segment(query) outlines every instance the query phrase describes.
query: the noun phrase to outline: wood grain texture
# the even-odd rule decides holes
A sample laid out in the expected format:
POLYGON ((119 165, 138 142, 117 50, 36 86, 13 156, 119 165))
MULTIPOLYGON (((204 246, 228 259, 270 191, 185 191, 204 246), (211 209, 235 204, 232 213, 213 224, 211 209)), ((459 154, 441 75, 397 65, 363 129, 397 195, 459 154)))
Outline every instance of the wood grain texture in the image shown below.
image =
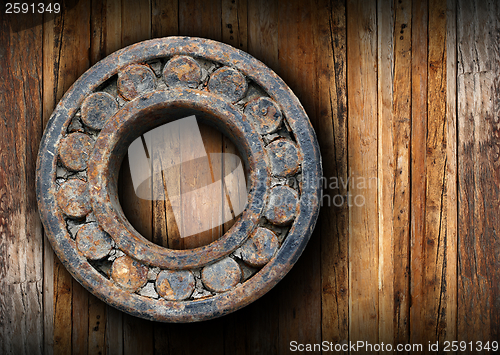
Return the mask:
POLYGON ((89 295, 88 302, 88 343, 87 348, 89 354, 104 354, 106 339, 107 314, 106 310, 107 308, 106 304, 92 295, 89 295))
MULTIPOLYGON (((90 326, 89 321, 89 296, 92 296, 73 278, 71 287, 72 291, 71 316, 72 330, 71 338, 72 354, 81 354, 83 355, 88 353, 89 331, 90 326)), ((59 327, 56 323, 56 329, 59 327)))
POLYGON ((397 210, 395 205, 399 200, 400 189, 396 188, 398 177, 397 170, 404 171, 403 180, 408 174, 408 168, 404 156, 398 157, 400 148, 397 136, 400 128, 404 135, 404 127, 400 127, 394 103, 399 93, 395 87, 399 84, 402 78, 395 78, 395 63, 397 55, 394 51, 399 42, 395 36, 395 12, 392 1, 379 1, 377 5, 377 20, 378 40, 377 44, 378 88, 378 176, 379 180, 378 199, 379 219, 378 223, 379 241, 378 249, 379 257, 378 265, 379 271, 379 323, 378 327, 380 341, 386 343, 394 343, 394 305, 395 271, 393 267, 395 259, 394 248, 397 238, 394 232, 395 228, 394 214, 397 210))
POLYGON ((0 208, 0 354, 22 354, 41 353, 44 348, 44 326, 42 288, 43 284, 43 252, 44 244, 42 230, 36 206, 35 186, 35 162, 42 131, 42 67, 41 63, 42 49, 42 28, 38 24, 42 16, 31 16, 27 22, 20 22, 15 18, 1 13, 0 18, 0 90, 2 94, 0 100, 0 208), (35 60, 25 62, 29 56, 35 60))
POLYGON ((394 281, 393 285, 392 296, 394 298, 392 319, 394 336, 393 343, 400 344, 410 343, 409 327, 410 327, 410 225, 409 225, 411 206, 410 190, 411 166, 411 146, 410 142, 411 132, 411 80, 412 64, 411 60, 412 40, 412 10, 410 1, 399 1, 395 3, 394 40, 394 93, 392 107, 393 111, 392 134, 394 138, 393 144, 392 167, 391 171, 394 177, 392 214, 393 258, 392 265, 394 281))
POLYGON ((247 17, 248 15, 247 0, 222 0, 221 5, 222 29, 222 41, 233 46, 234 47, 245 51, 247 50, 248 34, 248 26, 247 17))
POLYGON ((349 339, 348 330, 349 321, 348 264, 348 205, 344 200, 347 195, 347 127, 346 36, 346 7, 344 1, 318 1, 314 5, 317 11, 314 16, 317 20, 316 33, 316 82, 317 98, 315 111, 318 116, 314 122, 323 159, 324 189, 323 204, 317 228, 321 236, 321 280, 322 302, 322 339, 335 343, 345 342, 349 339), (326 116, 330 119, 319 119, 326 116), (327 12, 328 16, 323 15, 327 12))
POLYGON ((457 153, 458 149, 457 144, 457 20, 457 7, 456 0, 448 0, 447 5, 446 28, 446 56, 447 60, 446 67, 446 75, 447 81, 446 92, 447 156, 446 172, 447 176, 447 183, 446 187, 447 197, 447 228, 446 232, 447 238, 447 252, 446 256, 447 270, 445 277, 445 281, 447 286, 447 304, 445 318, 447 321, 447 326, 445 340, 452 341, 458 339, 458 276, 458 202, 458 175, 457 166, 458 158, 457 153))
POLYGON ((279 70, 278 53, 278 1, 257 0, 248 2, 248 19, 251 20, 247 22, 248 34, 248 52, 261 61, 270 68, 276 72, 279 70))
POLYGON ((352 39, 347 45, 348 121, 348 162, 350 182, 349 187, 349 194, 351 198, 349 202, 349 249, 350 341, 367 341, 373 344, 378 342, 378 307, 379 303, 378 296, 378 256, 379 240, 377 200, 377 181, 378 177, 377 164, 377 29, 375 4, 361 1, 347 1, 347 38, 352 39))
POLYGON ((179 10, 179 0, 151 0, 151 38, 173 36, 178 35, 179 27, 178 28, 179 10))
MULTIPOLYGON (((121 0, 121 46, 123 47, 145 40, 150 39, 151 35, 151 7, 150 0, 121 0)), ((118 7, 117 4, 114 5, 118 7)))
POLYGON ((497 271, 500 264, 500 244, 497 236, 500 225, 498 216, 499 188, 499 123, 500 102, 498 98, 500 90, 499 71, 499 55, 500 6, 498 2, 458 1, 457 12, 457 35, 458 57, 457 80, 458 104, 458 175, 459 221, 458 268, 459 278, 458 301, 458 339, 471 341, 499 339, 500 315, 498 306, 500 291, 497 271))
POLYGON ((422 243, 425 243, 425 215, 426 187, 426 176, 425 172, 426 164, 427 109, 427 88, 428 84, 427 69, 427 55, 428 29, 427 25, 428 11, 427 2, 414 2, 412 6, 412 104, 411 159, 411 169, 412 173, 411 192, 411 292, 410 326, 411 341, 417 341, 424 338, 421 312, 425 310, 425 305, 420 288, 424 286, 422 278, 425 271, 422 262, 423 258, 422 243))
POLYGON ((446 90, 446 47, 445 43, 446 33, 446 1, 439 2, 430 2, 428 10, 427 97, 426 103, 427 107, 426 125, 414 137, 425 149, 414 154, 419 160, 412 176, 418 176, 416 183, 424 183, 425 189, 421 191, 421 186, 416 186, 415 191, 418 196, 412 205, 413 210, 417 210, 423 224, 421 233, 413 235, 412 256, 412 279, 411 342, 421 343, 425 341, 442 342, 447 339, 451 329, 455 327, 453 320, 447 318, 449 307, 455 307, 455 296, 448 293, 447 274, 453 272, 453 266, 448 267, 448 245, 450 241, 447 234, 447 149, 447 126, 446 107, 447 103, 446 90))
POLYGON ((379 342, 404 344, 409 342, 409 303, 410 269, 409 250, 410 176, 410 160, 411 98, 411 1, 399 1, 393 4, 389 2, 380 2, 378 8, 378 18, 379 36, 378 45, 379 59, 378 84, 379 88, 378 99, 378 142, 379 149, 378 164, 379 188, 379 306, 379 342))

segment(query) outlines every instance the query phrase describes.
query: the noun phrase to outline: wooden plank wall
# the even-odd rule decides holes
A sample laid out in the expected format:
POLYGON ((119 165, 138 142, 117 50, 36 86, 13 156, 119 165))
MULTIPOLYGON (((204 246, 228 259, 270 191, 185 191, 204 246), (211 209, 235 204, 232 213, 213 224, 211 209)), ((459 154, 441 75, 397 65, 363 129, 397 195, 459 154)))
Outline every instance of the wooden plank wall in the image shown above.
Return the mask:
MULTIPOLYGON (((406 0, 318 0, 310 1, 188 0, 72 0, 61 14, 23 16, 0 14, 0 354, 223 354, 258 354, 289 353, 291 341, 306 343, 364 341, 389 344, 423 344, 428 353, 428 342, 440 342, 442 352, 445 340, 491 341, 500 339, 500 5, 498 1, 466 0, 428 1, 406 0), (326 184, 320 218, 309 245, 289 275, 264 297, 234 314, 198 324, 163 324, 145 321, 123 314, 95 298, 74 281, 50 250, 37 215, 34 190, 35 159, 43 128, 56 104, 73 82, 94 63, 120 48, 145 39, 174 35, 199 36, 218 40, 247 51, 277 72, 300 98, 316 130, 321 149, 326 184)), ((464 353, 475 353, 468 347, 464 353)))

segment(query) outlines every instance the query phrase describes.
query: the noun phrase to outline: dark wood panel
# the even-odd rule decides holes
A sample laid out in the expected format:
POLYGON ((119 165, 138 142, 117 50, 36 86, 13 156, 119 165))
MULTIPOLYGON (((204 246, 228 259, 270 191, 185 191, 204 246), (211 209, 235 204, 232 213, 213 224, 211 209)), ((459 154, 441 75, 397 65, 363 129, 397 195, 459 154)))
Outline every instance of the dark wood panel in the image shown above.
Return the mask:
POLYGON ((18 354, 41 353, 44 347, 43 288, 43 234, 36 206, 35 185, 35 167, 37 151, 42 132, 42 62, 42 28, 35 25, 41 21, 41 16, 37 15, 23 18, 9 16, 2 13, 0 17, 0 199, 0 354, 18 354))
POLYGON ((499 282, 500 252, 500 243, 498 236, 500 225, 499 210, 500 186, 499 153, 500 149, 499 122, 500 103, 499 59, 500 7, 498 2, 468 1, 458 1, 457 12, 457 34, 458 56, 457 81, 458 101, 458 135, 459 227, 458 264, 459 281, 458 300, 458 339, 469 341, 499 340, 500 336, 500 314, 499 310, 500 288, 499 282))
MULTIPOLYGON (((321 342, 321 328, 317 326, 321 323, 321 309, 320 244, 319 233, 315 232, 301 257, 287 276, 280 282, 279 323, 278 353, 285 353, 289 351, 292 340, 302 343, 309 343, 313 344, 321 342)), ((277 72, 290 87, 300 100, 313 124, 318 124, 319 118, 315 111, 315 104, 317 96, 315 81, 316 73, 315 53, 316 39, 314 35, 315 17, 316 10, 313 3, 305 3, 297 0, 280 2, 278 8, 278 33, 285 34, 278 37, 278 57, 279 67, 277 72), (295 64, 301 62, 300 66, 295 64)))
POLYGON ((346 9, 345 1, 319 1, 313 5, 317 8, 314 17, 316 21, 316 69, 315 88, 317 92, 316 113, 313 123, 317 134, 323 160, 324 188, 323 204, 316 230, 321 237, 321 246, 322 339, 335 343, 341 343, 349 340, 348 243, 348 204, 346 204, 348 171, 347 162, 347 116, 346 9))

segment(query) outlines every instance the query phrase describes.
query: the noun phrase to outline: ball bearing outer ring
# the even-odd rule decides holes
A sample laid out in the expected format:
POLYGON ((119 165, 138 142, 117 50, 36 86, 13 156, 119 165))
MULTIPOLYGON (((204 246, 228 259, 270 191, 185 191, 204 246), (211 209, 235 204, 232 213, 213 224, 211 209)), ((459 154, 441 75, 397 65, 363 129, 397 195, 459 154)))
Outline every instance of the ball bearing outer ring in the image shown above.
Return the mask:
POLYGON ((305 112, 297 98, 283 81, 271 70, 250 55, 225 44, 205 39, 184 37, 170 37, 146 41, 121 49, 99 62, 82 75, 66 93, 53 112, 43 136, 38 156, 36 189, 40 215, 48 237, 56 254, 75 279, 92 293, 109 304, 132 315, 147 319, 168 322, 189 322, 205 320, 221 316, 246 306, 266 293, 282 279, 295 263, 303 251, 312 233, 318 216, 321 193, 320 179, 322 171, 320 154, 315 133, 305 112), (184 55, 212 61, 236 69, 259 86, 273 99, 278 102, 302 154, 302 171, 301 192, 297 214, 282 245, 271 261, 245 282, 224 293, 217 294, 212 297, 186 301, 168 301, 162 298, 152 299, 128 292, 100 274, 77 249, 75 240, 71 239, 63 214, 58 207, 56 197, 58 187, 56 182, 57 154, 59 143, 66 133, 71 120, 79 109, 84 99, 121 69, 129 65, 159 58, 170 57, 176 55, 184 55))

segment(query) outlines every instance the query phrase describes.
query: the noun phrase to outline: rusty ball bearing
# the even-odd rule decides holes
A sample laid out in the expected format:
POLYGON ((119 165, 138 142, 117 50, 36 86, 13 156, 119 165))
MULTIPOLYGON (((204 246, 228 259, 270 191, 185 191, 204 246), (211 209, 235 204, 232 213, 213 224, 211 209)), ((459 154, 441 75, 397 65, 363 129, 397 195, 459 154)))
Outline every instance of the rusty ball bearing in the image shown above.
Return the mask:
POLYGON ((293 93, 275 73, 250 55, 224 44, 205 39, 182 37, 170 37, 142 42, 118 51, 99 62, 80 77, 56 107, 45 130, 38 156, 36 189, 40 213, 47 235, 57 255, 73 276, 92 293, 118 309, 146 319, 168 322, 193 322, 218 317, 243 307, 266 293, 290 270, 304 249, 312 233, 319 212, 321 161, 317 140, 306 113, 293 93), (235 143, 244 158, 247 175, 248 202, 239 220, 219 239, 206 246, 188 250, 173 250, 150 243, 130 225, 123 213, 117 196, 117 178, 120 165, 132 140, 149 129, 195 112, 202 115, 235 143))

